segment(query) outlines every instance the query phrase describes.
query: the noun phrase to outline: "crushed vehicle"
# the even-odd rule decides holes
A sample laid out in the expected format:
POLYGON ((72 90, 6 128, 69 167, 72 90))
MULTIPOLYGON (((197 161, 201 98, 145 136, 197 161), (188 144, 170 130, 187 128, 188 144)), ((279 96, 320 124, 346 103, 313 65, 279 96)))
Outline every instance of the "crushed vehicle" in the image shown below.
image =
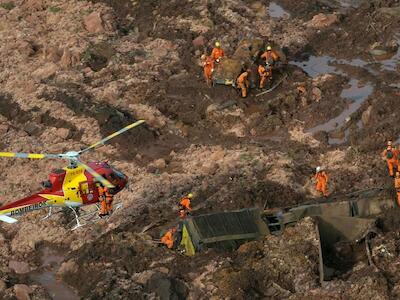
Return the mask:
MULTIPOLYGON (((267 43, 261 39, 243 39, 238 45, 234 53, 229 57, 224 57, 221 62, 215 65, 213 76, 213 84, 230 85, 235 87, 237 78, 241 73, 244 70, 248 68, 252 70, 250 79, 251 87, 256 87, 258 83, 258 75, 257 71, 258 65, 261 61, 260 56, 265 50, 267 43)), ((272 48, 279 56, 281 64, 286 64, 286 56, 282 50, 278 45, 271 43, 272 48)), ((279 67, 274 70, 279 72, 279 67)))

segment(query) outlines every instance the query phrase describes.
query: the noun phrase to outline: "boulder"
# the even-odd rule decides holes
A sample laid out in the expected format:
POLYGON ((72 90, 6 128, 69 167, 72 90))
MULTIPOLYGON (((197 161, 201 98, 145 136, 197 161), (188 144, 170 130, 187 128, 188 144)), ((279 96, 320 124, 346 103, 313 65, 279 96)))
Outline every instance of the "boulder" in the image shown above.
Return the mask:
POLYGON ((14 291, 17 299, 20 300, 30 300, 30 298, 29 294, 30 294, 33 292, 31 288, 28 286, 24 284, 17 284, 15 285, 14 286, 14 291))
POLYGON ((84 26, 87 31, 91 33, 100 33, 104 32, 103 20, 102 19, 100 13, 96 12, 93 12, 84 18, 84 26))
POLYGON ((54 63, 47 63, 42 67, 33 72, 32 75, 35 80, 40 81, 42 80, 47 79, 55 74, 58 70, 58 66, 54 63))
POLYGON ((60 63, 62 67, 67 68, 71 66, 72 64, 72 58, 71 51, 67 48, 65 48, 62 55, 60 63))
POLYGON ((59 48, 57 47, 51 46, 47 46, 46 44, 43 49, 43 56, 44 60, 55 63, 59 61, 61 56, 61 52, 59 48))
POLYGON ((192 41, 192 43, 195 48, 199 48, 205 46, 205 45, 207 42, 206 38, 203 36, 201 35, 199 36, 192 41))
POLYGON ((166 168, 166 163, 164 159, 160 158, 161 159, 158 159, 154 161, 150 164, 150 167, 157 168, 155 169, 162 170, 166 168))
POLYGON ((9 268, 15 271, 15 273, 20 274, 25 274, 30 272, 31 270, 31 269, 28 263, 24 262, 17 261, 11 260, 9 263, 9 268))
POLYGON ((368 125, 369 121, 370 123, 371 118, 372 106, 369 106, 362 114, 361 118, 362 122, 362 123, 364 126, 368 125))
POLYGON ((335 14, 325 14, 321 13, 316 15, 310 21, 306 23, 308 27, 319 29, 331 26, 332 25, 338 21, 338 16, 335 14))
POLYGON ((58 128, 56 132, 56 135, 60 138, 64 140, 68 139, 68 138, 70 135, 70 130, 67 128, 58 128))
POLYGON ((0 279, 0 293, 4 292, 5 291, 7 287, 5 282, 4 281, 0 279))
POLYGON ((319 102, 321 100, 322 96, 322 91, 317 87, 313 87, 312 92, 312 96, 314 101, 319 102))
POLYGON ((71 259, 66 262, 62 263, 57 273, 57 277, 61 278, 65 278, 71 274, 77 273, 79 271, 79 267, 75 261, 71 259))

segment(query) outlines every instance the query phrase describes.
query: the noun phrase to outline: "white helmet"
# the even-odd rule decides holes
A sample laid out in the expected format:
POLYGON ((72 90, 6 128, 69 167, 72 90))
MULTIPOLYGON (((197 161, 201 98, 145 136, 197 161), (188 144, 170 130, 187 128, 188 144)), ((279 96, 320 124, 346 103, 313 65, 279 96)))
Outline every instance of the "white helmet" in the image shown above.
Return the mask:
POLYGON ((321 171, 322 169, 319 165, 318 167, 317 165, 316 170, 317 173, 321 171))

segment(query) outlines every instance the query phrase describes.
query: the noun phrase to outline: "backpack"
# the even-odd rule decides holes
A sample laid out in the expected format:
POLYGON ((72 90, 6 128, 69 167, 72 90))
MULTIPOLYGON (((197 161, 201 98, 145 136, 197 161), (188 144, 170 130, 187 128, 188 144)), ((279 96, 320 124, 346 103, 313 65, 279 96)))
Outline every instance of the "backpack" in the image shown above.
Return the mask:
POLYGON ((391 150, 387 150, 386 157, 386 158, 390 159, 394 157, 392 156, 394 156, 392 151, 391 150))

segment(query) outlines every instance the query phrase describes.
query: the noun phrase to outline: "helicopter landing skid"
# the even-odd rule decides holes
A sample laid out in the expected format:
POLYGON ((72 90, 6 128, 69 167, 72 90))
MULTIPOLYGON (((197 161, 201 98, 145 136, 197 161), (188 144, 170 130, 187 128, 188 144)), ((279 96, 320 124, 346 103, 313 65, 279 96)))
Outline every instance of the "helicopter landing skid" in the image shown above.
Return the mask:
MULTIPOLYGON (((79 217, 74 208, 70 207, 69 208, 73 210, 75 218, 75 220, 70 222, 69 225, 74 222, 76 222, 76 225, 71 228, 71 232, 79 228, 96 222, 102 219, 104 219, 97 214, 100 209, 100 205, 96 203, 96 210, 82 214, 79 217)), ((123 203, 117 203, 114 208, 114 211, 116 211, 123 207, 123 203)), ((111 216, 107 216, 107 218, 104 218, 106 219, 111 216)))
POLYGON ((45 220, 49 218, 52 214, 52 207, 50 207, 48 213, 45 217, 42 218, 42 220, 45 220))

